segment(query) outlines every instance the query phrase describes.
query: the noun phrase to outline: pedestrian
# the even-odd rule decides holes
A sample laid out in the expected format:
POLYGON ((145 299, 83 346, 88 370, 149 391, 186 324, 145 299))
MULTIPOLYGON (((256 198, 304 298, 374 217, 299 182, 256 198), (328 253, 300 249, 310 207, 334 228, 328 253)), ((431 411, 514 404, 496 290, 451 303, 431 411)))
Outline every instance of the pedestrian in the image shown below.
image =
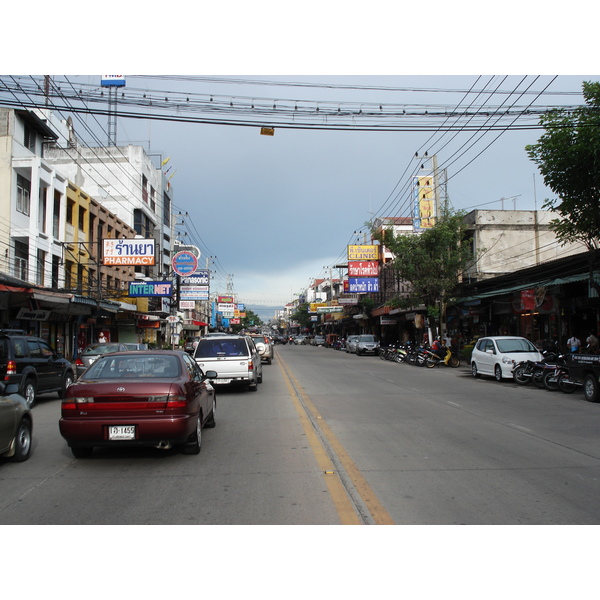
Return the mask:
POLYGON ((567 340, 567 345, 571 353, 576 353, 578 352, 581 345, 581 343, 579 339, 574 335, 572 335, 572 337, 567 340))
POLYGON ((591 332, 586 340, 587 346, 587 350, 591 353, 596 354, 598 353, 599 341, 597 337, 595 336, 593 332, 591 332))
POLYGON ((101 331, 98 338, 98 342, 100 343, 104 343, 106 342, 106 338, 104 333, 105 332, 101 331))

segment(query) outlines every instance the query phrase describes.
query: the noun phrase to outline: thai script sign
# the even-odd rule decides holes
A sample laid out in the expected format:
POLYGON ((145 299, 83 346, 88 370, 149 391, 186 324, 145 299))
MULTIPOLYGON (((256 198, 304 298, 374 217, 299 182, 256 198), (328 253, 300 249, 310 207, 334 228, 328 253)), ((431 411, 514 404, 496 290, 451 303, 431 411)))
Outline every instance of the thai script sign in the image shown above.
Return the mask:
POLYGON ((317 309, 317 313, 321 314, 322 313, 340 313, 344 311, 344 308, 341 306, 328 306, 324 307, 318 307, 317 309))
POLYGON ((379 263, 376 261, 355 261, 353 262, 348 262, 348 277, 379 277, 379 263))
POLYGON ((229 303, 233 304, 234 302, 234 297, 232 296, 218 296, 218 300, 217 300, 219 304, 225 303, 229 304, 229 303))
POLYGON ((103 239, 103 259, 102 264, 106 266, 110 265, 147 266, 151 266, 155 264, 155 239, 103 239))
POLYGON ((349 293, 368 293, 379 292, 379 278, 348 278, 349 286, 349 293))
POLYGON ((172 282, 156 281, 144 281, 140 282, 129 282, 129 297, 149 297, 168 296, 172 296, 172 282))
POLYGON ((196 270, 198 265, 197 258, 191 251, 182 251, 175 254, 172 260, 172 267, 175 272, 176 273, 181 276, 191 276, 196 270))
POLYGON ((348 261, 377 261, 379 257, 379 245, 348 245, 348 261))

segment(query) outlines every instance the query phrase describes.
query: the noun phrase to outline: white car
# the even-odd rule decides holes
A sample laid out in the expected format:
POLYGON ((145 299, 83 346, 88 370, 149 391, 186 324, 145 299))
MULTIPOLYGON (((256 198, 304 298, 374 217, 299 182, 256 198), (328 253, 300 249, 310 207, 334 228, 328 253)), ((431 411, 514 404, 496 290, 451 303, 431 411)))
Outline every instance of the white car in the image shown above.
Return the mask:
POLYGON ((478 339, 471 356, 471 371, 473 376, 489 375, 500 381, 504 378, 513 378, 512 372, 516 363, 526 360, 541 361, 543 356, 533 343, 524 337, 514 336, 491 336, 478 339))

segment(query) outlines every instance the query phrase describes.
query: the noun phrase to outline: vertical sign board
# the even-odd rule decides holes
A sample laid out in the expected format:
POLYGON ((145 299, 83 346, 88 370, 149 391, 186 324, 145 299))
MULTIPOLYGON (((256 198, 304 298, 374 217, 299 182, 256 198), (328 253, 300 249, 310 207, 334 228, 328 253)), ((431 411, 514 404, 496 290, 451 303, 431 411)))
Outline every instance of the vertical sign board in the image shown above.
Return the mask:
POLYGON ((413 178, 413 227, 414 231, 421 231, 433 227, 437 216, 436 214, 435 197, 433 176, 420 176, 413 178))
MULTIPOLYGON (((378 273, 379 245, 348 245, 348 258, 349 272, 347 293, 374 293, 379 292, 379 277, 352 277, 350 271, 350 265, 353 264, 352 269, 354 274, 368 275, 378 273)), ((346 293, 346 285, 344 285, 344 290, 346 293)))

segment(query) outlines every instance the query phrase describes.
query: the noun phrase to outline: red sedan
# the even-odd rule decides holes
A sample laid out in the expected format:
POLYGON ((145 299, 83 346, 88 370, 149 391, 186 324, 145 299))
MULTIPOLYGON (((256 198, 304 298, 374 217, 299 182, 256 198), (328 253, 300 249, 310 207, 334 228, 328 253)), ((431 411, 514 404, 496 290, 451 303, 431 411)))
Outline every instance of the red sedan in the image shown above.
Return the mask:
POLYGON ((185 454, 199 454, 201 447, 202 427, 215 427, 216 394, 208 379, 218 377, 214 371, 203 372, 194 360, 184 351, 144 351, 118 352, 101 356, 68 389, 61 407, 60 432, 76 458, 90 457, 94 446, 150 446, 167 449, 180 444, 185 454))

